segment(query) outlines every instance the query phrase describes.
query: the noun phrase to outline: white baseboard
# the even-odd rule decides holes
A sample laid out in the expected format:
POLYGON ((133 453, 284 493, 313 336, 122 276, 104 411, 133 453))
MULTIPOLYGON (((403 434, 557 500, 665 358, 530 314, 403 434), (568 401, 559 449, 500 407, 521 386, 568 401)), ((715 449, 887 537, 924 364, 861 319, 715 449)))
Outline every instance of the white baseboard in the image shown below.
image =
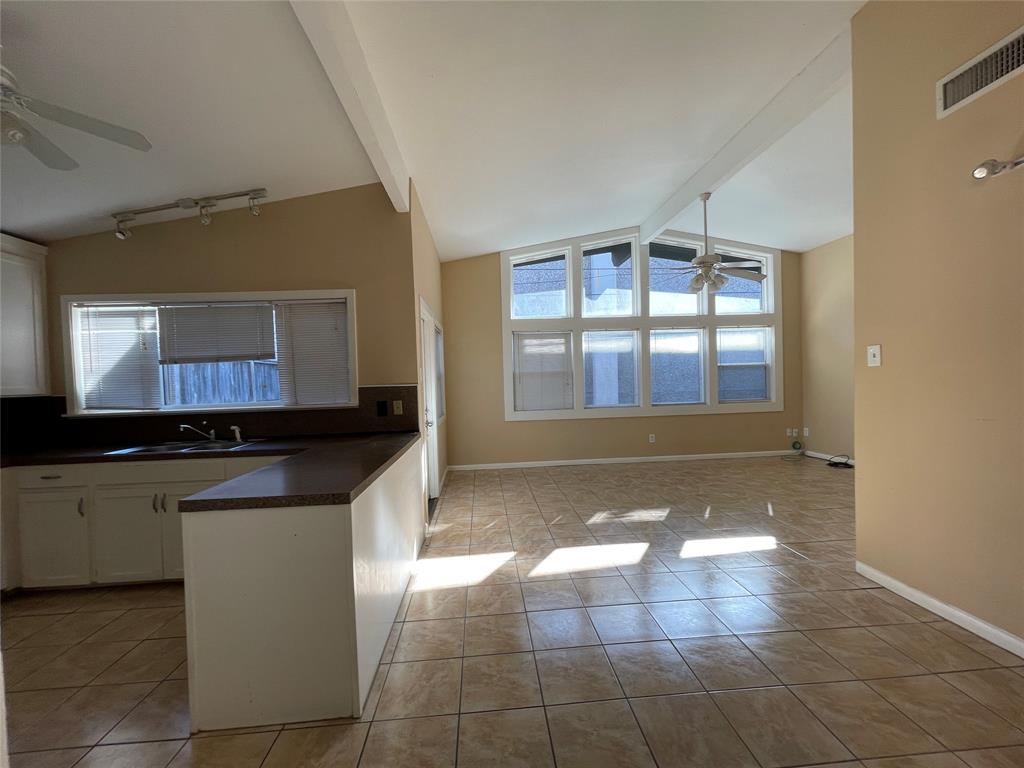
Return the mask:
POLYGON ((455 471, 521 468, 597 464, 662 462, 721 459, 775 457, 794 454, 792 450, 777 450, 773 451, 760 451, 725 453, 695 454, 652 456, 581 459, 570 459, 458 465, 450 465, 449 469, 455 471))
MULTIPOLYGON (((805 450, 804 453, 807 456, 818 459, 827 460, 831 459, 834 456, 846 456, 846 454, 830 454, 832 453, 805 450)), ((855 466, 855 459, 849 458, 848 463, 855 466)))
POLYGON ((1024 639, 985 621, 965 611, 931 596, 857 560, 856 565, 857 572, 895 593, 927 609, 1002 648, 1024 658, 1024 639))

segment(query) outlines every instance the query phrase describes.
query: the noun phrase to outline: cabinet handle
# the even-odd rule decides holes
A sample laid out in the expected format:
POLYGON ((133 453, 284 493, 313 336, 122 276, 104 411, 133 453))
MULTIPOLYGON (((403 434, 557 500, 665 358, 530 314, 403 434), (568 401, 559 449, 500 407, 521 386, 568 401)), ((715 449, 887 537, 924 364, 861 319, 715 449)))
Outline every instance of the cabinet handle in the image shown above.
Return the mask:
POLYGON ((165 513, 167 512, 166 501, 166 493, 163 493, 161 499, 161 510, 165 513))
POLYGON ((80 517, 85 517, 84 506, 84 497, 80 497, 78 503, 77 507, 77 511, 80 517))
POLYGON ((152 508, 154 513, 158 513, 158 494, 154 493, 152 501, 152 508))
POLYGON ((63 475, 43 475, 39 477, 42 480, 50 480, 61 479, 63 475))

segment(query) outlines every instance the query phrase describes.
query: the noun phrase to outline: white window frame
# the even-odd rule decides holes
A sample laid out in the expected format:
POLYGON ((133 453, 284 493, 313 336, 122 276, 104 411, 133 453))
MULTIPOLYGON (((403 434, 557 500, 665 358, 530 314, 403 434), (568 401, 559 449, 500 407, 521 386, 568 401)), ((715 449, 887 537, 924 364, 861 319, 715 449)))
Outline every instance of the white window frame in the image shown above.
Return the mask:
POLYGON ((359 407, 359 398, 356 338, 356 293, 353 289, 248 292, 104 294, 64 295, 60 297, 66 393, 69 417, 95 417, 117 415, 151 415, 163 413, 193 413, 331 409, 359 407), (299 405, 276 403, 209 405, 200 407, 186 406, 171 406, 159 409, 84 409, 81 381, 74 362, 79 358, 78 335, 75 331, 74 305, 82 303, 155 305, 181 303, 255 302, 296 303, 345 299, 348 318, 347 327, 348 359, 350 375, 350 398, 349 402, 320 405, 299 405))
MULTIPOLYGON (((704 290, 699 296, 697 315, 649 315, 649 247, 639 243, 639 228, 632 227, 501 252, 501 268, 503 373, 505 421, 516 421, 642 417, 646 416, 776 412, 784 410, 784 359, 781 251, 719 238, 708 238, 717 252, 764 261, 765 274, 764 313, 716 314, 714 295, 704 290), (516 411, 514 406, 512 333, 516 331, 572 332, 574 408, 543 411, 516 411), (584 372, 582 334, 584 330, 638 330, 640 405, 599 408, 584 407, 584 372), (705 404, 652 405, 650 385, 650 330, 655 329, 703 329, 705 404), (768 327, 771 339, 768 350, 769 374, 769 399, 759 401, 718 402, 717 330, 732 327, 768 327), (634 316, 582 317, 582 250, 627 241, 632 242, 634 269, 633 294, 634 316), (569 252, 567 281, 569 317, 560 318, 511 319, 512 264, 565 252, 569 252)), ((703 236, 670 230, 655 239, 659 242, 696 249, 698 254, 703 253, 703 236)))

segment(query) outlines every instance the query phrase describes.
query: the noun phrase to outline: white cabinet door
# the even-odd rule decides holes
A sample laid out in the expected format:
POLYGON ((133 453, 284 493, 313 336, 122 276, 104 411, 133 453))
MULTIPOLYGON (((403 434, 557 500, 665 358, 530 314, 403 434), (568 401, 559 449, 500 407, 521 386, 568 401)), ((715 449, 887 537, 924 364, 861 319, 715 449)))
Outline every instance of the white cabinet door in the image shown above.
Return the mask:
POLYGON ((175 579, 184 577, 182 530, 181 514, 178 510, 178 500, 210 487, 210 483, 174 483, 165 486, 161 495, 162 540, 163 548, 163 579, 175 579))
POLYGON ((47 353, 45 322, 45 248, 4 236, 2 243, 3 251, 0 257, 0 382, 0 395, 38 395, 48 393, 47 353))
POLYGON ((87 584, 90 580, 89 527, 87 517, 89 513, 88 504, 88 488, 69 488, 58 491, 23 492, 19 496, 19 513, 22 567, 22 585, 28 587, 87 584))
POLYGON ((162 557, 160 499, 161 490, 158 486, 137 485, 133 486, 98 486, 94 494, 94 509, 92 517, 93 567, 94 581, 102 583, 155 580, 163 578, 162 557))

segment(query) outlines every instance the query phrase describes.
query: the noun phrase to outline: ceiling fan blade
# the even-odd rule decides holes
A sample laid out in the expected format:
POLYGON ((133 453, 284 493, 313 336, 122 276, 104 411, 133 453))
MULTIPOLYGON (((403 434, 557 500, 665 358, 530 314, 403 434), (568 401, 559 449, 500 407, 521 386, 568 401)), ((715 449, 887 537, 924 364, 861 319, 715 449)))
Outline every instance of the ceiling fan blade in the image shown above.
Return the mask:
POLYGON ((716 270, 722 274, 741 279, 761 282, 766 279, 766 275, 764 274, 743 269, 723 268, 716 270))
POLYGON ((682 272, 686 272, 697 271, 702 268, 698 266, 689 266, 687 267, 671 267, 663 268, 663 271, 682 272))
POLYGON ((61 124, 140 151, 148 151, 153 146, 141 133, 119 126, 55 105, 32 98, 19 95, 17 101, 18 105, 38 116, 61 124))
POLYGON ((759 261, 749 260, 751 261, 719 261, 718 264, 732 268, 741 268, 739 269, 750 268, 752 269, 757 268, 764 269, 764 264, 759 261))
POLYGON ((4 112, 2 121, 3 143, 22 146, 47 167, 57 170, 72 170, 78 167, 78 163, 31 126, 8 112, 4 112))

